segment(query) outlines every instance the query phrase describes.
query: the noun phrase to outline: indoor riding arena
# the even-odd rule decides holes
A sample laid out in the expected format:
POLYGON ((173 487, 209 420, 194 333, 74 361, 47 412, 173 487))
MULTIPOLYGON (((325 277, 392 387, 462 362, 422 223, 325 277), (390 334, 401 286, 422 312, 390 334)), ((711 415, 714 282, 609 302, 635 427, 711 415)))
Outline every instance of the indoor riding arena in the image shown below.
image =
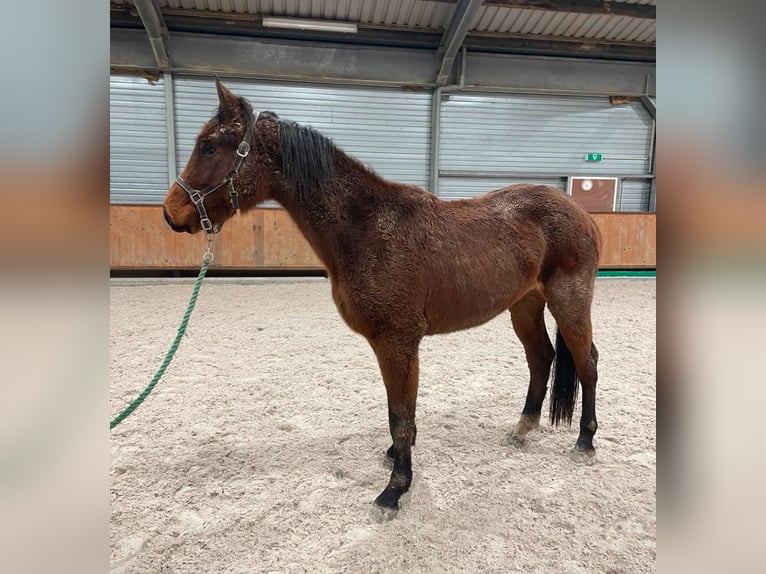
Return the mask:
POLYGON ((111 0, 110 163, 111 570, 112 574, 302 572, 648 573, 656 571, 656 73, 654 0, 613 1, 341 0, 111 0))

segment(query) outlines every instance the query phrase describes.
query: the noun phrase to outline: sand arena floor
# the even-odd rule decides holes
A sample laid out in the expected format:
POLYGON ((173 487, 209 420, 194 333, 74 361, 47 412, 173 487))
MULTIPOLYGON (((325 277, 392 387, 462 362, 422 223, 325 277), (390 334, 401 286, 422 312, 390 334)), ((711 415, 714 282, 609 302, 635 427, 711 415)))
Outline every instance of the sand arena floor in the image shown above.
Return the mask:
MULTIPOLYGON (((383 454, 389 445, 385 391, 372 351, 364 339, 351 332, 337 315, 326 280, 307 283, 204 284, 187 333, 171 366, 149 399, 111 434, 111 573, 398 572, 654 573, 656 556, 656 371, 656 281, 605 279, 597 282, 594 310, 595 339, 600 355, 597 407, 600 427, 594 442, 598 451, 594 464, 576 463, 569 455, 577 436, 576 427, 553 429, 545 421, 521 449, 506 445, 504 440, 521 411, 527 388, 527 365, 507 313, 474 330, 424 339, 421 349, 417 444, 413 451, 414 483, 394 521, 379 523, 370 518, 371 502, 387 483, 390 467, 383 454)), ((191 291, 189 283, 111 287, 111 413, 116 414, 149 382, 172 340, 191 291)))

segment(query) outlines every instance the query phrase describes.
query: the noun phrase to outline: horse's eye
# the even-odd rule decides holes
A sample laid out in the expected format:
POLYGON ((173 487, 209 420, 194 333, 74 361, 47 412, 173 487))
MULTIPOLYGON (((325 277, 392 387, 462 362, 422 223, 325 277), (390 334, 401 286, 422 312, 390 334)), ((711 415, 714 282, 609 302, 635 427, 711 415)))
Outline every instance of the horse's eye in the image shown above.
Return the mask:
POLYGON ((200 144, 200 151, 202 154, 206 154, 206 155, 214 153, 217 150, 214 146, 207 142, 204 142, 200 144))

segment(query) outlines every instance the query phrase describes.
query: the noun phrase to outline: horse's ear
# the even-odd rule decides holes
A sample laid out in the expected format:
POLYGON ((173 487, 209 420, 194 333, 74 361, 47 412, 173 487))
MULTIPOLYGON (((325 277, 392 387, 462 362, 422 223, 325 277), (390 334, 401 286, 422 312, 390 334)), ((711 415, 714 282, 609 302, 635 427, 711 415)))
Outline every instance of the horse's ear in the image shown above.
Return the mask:
POLYGON ((240 111, 240 104, 238 98, 227 88, 223 85, 216 76, 216 87, 219 99, 220 109, 220 118, 222 122, 226 122, 235 119, 238 115, 240 111))

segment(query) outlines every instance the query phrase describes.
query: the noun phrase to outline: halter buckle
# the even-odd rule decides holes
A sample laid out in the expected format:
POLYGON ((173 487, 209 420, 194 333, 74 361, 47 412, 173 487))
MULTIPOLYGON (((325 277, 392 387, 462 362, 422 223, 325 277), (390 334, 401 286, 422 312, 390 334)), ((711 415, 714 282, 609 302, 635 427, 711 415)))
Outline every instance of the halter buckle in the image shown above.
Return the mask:
POLYGON ((242 141, 239 145, 236 154, 242 158, 245 158, 249 153, 251 148, 250 144, 246 141, 242 141))
POLYGON ((203 201, 204 200, 204 196, 201 192, 197 190, 193 190, 190 192, 187 191, 188 193, 192 202, 196 205, 200 205, 203 201))

